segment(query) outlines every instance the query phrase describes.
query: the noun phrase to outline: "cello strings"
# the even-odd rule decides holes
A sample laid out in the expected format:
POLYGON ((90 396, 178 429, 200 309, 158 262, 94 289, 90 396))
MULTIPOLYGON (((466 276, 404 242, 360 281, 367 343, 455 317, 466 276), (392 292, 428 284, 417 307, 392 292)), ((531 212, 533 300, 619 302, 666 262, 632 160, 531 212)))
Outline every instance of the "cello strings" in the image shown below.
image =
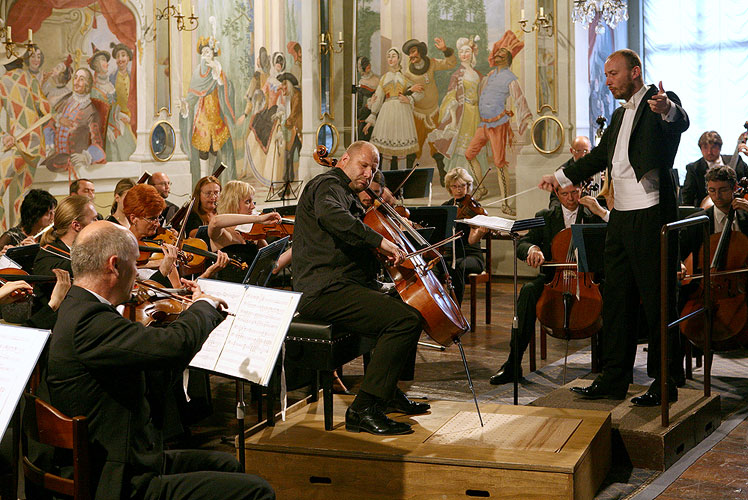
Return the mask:
POLYGON ((508 196, 491 202, 490 203, 482 204, 480 205, 483 207, 491 206, 496 204, 533 191, 540 188, 537 186, 533 187, 525 190, 508 196))

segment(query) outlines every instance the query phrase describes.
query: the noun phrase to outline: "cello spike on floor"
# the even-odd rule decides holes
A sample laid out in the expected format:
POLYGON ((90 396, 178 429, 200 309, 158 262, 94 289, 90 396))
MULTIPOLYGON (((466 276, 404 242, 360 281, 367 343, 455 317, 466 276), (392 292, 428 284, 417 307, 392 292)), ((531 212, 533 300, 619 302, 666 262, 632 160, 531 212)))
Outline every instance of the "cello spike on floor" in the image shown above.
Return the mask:
POLYGON ((459 337, 454 341, 458 345, 464 366, 468 382, 475 404, 478 416, 482 427, 484 426, 476 395, 469 370, 464 350, 459 337))

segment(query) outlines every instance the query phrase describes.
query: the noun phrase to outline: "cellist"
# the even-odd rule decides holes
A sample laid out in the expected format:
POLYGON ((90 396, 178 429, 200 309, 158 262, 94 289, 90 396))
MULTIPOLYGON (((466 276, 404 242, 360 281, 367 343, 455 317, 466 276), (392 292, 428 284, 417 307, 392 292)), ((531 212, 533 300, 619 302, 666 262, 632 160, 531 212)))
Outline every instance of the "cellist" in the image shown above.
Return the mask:
POLYGON ((391 419, 384 413, 391 410, 408 414, 420 414, 430 409, 428 404, 410 401, 397 386, 398 378, 422 331, 422 316, 416 309, 393 297, 374 289, 378 262, 372 251, 377 249, 396 263, 403 261, 405 254, 400 248, 363 223, 364 211, 357 194, 369 187, 379 163, 379 153, 376 147, 364 140, 352 143, 335 166, 310 180, 305 187, 297 207, 292 263, 294 272, 294 290, 304 292, 298 309, 302 317, 332 322, 337 326, 364 336, 376 338, 376 344, 359 392, 346 413, 346 430, 353 432, 362 431, 380 435, 406 434, 412 432, 409 424, 391 419))
MULTIPOLYGON (((558 186, 554 191, 561 204, 536 212, 535 217, 544 217, 545 226, 532 229, 519 240, 517 257, 534 268, 538 268, 545 262, 551 259, 551 242, 558 233, 574 224, 586 224, 603 222, 603 218, 594 212, 604 214, 605 210, 599 205, 594 197, 584 196, 584 206, 580 200, 581 190, 577 184, 562 188, 558 186)), ((490 379, 491 385, 500 385, 513 381, 515 355, 514 351, 515 345, 519 351, 517 358, 520 362, 531 338, 535 334, 536 312, 536 305, 544 289, 544 285, 552 279, 554 273, 542 270, 535 279, 523 285, 519 293, 517 305, 518 323, 517 338, 512 337, 509 357, 496 373, 490 379)), ((520 365, 520 377, 522 372, 520 365)))

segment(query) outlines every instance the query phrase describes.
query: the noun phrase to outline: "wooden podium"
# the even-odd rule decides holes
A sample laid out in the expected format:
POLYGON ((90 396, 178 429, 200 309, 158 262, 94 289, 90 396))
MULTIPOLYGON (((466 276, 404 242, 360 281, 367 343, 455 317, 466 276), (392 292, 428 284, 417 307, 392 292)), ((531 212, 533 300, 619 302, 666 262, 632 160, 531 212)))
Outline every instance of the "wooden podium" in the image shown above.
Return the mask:
POLYGON ((472 402, 431 401, 431 413, 412 417, 394 414, 389 416, 413 424, 414 434, 400 436, 378 436, 345 432, 343 413, 352 397, 334 396, 341 399, 336 404, 334 431, 324 431, 322 406, 316 403, 304 406, 288 416, 288 420, 273 427, 257 427, 253 435, 246 439, 246 471, 265 477, 275 489, 279 499, 454 499, 461 498, 544 499, 592 499, 610 468, 611 458, 611 420, 608 412, 484 404, 480 407, 487 427, 481 428, 472 402))

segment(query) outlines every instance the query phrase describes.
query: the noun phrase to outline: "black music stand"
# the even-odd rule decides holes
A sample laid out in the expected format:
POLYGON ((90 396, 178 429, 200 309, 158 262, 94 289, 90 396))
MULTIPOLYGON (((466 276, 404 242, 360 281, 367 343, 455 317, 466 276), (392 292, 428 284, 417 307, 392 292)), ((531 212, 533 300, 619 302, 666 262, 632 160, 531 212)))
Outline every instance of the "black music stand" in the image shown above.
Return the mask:
POLYGON ((425 238, 432 244, 439 242, 452 235, 452 228, 457 215, 458 207, 454 205, 444 205, 446 206, 420 207, 409 207, 410 216, 410 220, 419 224, 425 228, 433 228, 431 235, 425 238))
POLYGON ((302 180, 286 181, 271 182, 271 184, 265 202, 278 201, 282 201, 285 206, 286 200, 297 200, 303 183, 302 180))
POLYGON ((382 171, 388 188, 397 190, 397 192, 393 191, 393 195, 399 199, 410 198, 428 198, 433 177, 433 168, 416 168, 415 169, 388 171, 382 171), (397 189, 410 173, 411 175, 400 189, 397 189))
POLYGON ((601 274, 604 270, 604 256, 605 240, 607 232, 607 223, 596 223, 594 224, 572 224, 572 242, 577 250, 577 258, 578 270, 581 272, 591 272, 597 274, 601 274))

